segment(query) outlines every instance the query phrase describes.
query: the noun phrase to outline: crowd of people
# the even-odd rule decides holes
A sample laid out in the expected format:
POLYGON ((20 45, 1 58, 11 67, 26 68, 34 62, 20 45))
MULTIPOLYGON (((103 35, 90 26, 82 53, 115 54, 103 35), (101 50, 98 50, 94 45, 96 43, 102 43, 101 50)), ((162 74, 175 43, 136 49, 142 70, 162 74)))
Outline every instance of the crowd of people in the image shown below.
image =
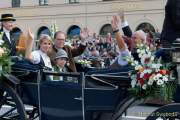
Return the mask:
MULTIPOLYGON (((162 53, 163 52, 159 52, 161 46, 157 38, 155 38, 150 30, 146 29, 133 32, 125 19, 124 13, 120 12, 119 14, 112 17, 111 25, 113 30, 113 34, 109 33, 105 36, 96 35, 95 32, 91 37, 88 28, 82 29, 79 37, 75 37, 71 45, 71 46, 65 44, 66 38, 66 34, 61 31, 57 31, 54 36, 53 41, 50 36, 45 34, 41 34, 39 41, 39 46, 37 50, 33 50, 34 38, 34 34, 29 29, 28 31, 26 47, 25 58, 32 62, 34 64, 40 64, 44 66, 50 70, 53 70, 61 72, 77 72, 77 68, 76 66, 75 59, 93 59, 98 61, 99 59, 104 60, 105 64, 103 69, 95 69, 86 73, 89 74, 95 73, 99 72, 102 73, 106 72, 123 71, 129 67, 128 62, 122 58, 133 55, 134 59, 139 60, 139 56, 137 54, 136 48, 136 44, 141 43, 145 44, 151 48, 155 48, 157 51, 157 57, 161 57, 162 53), (123 33, 120 32, 122 29, 123 33)), ((16 47, 18 40, 13 39, 13 35, 11 31, 13 27, 13 22, 17 19, 14 19, 13 14, 2 14, 1 19, 2 26, 1 31, 3 34, 2 38, 5 42, 11 51, 10 55, 16 55, 16 47)), ((166 28, 166 22, 163 27, 166 28)), ((167 2, 167 7, 169 3, 171 3, 167 2)), ((94 67, 99 67, 98 65, 94 67)), ((169 13, 167 12, 166 16, 169 13)), ((167 20, 165 17, 165 21, 167 20)), ((165 36, 163 33, 163 37, 165 36)))
MULTIPOLYGON (((123 66, 128 65, 124 60, 123 62, 122 57, 124 50, 130 52, 131 52, 134 46, 133 45, 132 39, 137 39, 135 38, 140 37, 145 40, 146 39, 149 41, 148 44, 150 46, 154 44, 152 37, 145 37, 147 36, 141 29, 133 34, 127 22, 124 18, 124 14, 120 14, 112 18, 112 22, 113 34, 109 33, 105 36, 96 35, 95 33, 91 36, 88 29, 84 28, 81 32, 79 37, 78 37, 72 42, 71 46, 65 44, 66 38, 66 34, 61 31, 57 31, 54 36, 54 41, 50 36, 45 34, 41 34, 39 38, 39 45, 37 50, 33 50, 34 39, 34 35, 29 28, 26 42, 27 46, 26 47, 25 58, 32 62, 34 64, 41 64, 46 67, 50 70, 54 70, 64 72, 77 72, 76 64, 74 59, 92 59, 96 61, 101 60, 105 61, 104 67, 110 68, 111 67, 117 67, 118 65, 123 66), (119 26, 121 26, 125 36, 121 36, 119 30, 120 30, 119 26), (64 54, 60 54, 59 52, 60 51, 64 54), (117 66, 115 63, 118 61, 117 66), (119 39, 121 40, 119 44, 119 39), (60 69, 57 69, 57 65, 58 67, 60 69)), ((1 18, 2 26, 3 35, 3 39, 11 50, 11 55, 16 55, 16 46, 19 40, 13 40, 13 34, 10 34, 13 27, 13 22, 16 20, 13 18, 13 14, 2 14, 1 18)), ((95 67, 102 67, 102 66, 95 65, 95 67)), ((124 53, 129 54, 131 53, 124 53)))

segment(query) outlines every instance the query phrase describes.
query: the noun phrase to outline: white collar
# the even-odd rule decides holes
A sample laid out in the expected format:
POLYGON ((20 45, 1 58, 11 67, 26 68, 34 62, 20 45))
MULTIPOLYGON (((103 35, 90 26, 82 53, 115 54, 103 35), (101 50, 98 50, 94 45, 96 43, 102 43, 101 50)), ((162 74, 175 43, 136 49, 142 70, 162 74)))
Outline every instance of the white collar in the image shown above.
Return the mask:
POLYGON ((3 31, 6 33, 10 33, 10 31, 3 27, 3 31))
POLYGON ((41 50, 39 50, 39 53, 44 56, 46 56, 48 55, 41 50))

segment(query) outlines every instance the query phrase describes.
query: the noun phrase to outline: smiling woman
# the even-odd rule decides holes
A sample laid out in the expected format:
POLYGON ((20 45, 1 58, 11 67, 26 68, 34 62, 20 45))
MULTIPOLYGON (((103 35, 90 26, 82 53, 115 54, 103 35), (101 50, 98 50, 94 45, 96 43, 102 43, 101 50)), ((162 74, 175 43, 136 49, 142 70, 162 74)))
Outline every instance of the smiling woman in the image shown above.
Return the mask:
POLYGON ((52 41, 49 35, 43 34, 40 36, 39 43, 39 50, 36 50, 32 52, 32 51, 34 36, 30 30, 28 32, 28 38, 27 42, 28 46, 27 45, 26 51, 25 58, 30 60, 31 62, 35 64, 39 64, 48 68, 51 68, 48 70, 52 70, 52 67, 50 59, 48 55, 47 56, 48 52, 50 52, 52 49, 51 50, 52 46, 52 41))

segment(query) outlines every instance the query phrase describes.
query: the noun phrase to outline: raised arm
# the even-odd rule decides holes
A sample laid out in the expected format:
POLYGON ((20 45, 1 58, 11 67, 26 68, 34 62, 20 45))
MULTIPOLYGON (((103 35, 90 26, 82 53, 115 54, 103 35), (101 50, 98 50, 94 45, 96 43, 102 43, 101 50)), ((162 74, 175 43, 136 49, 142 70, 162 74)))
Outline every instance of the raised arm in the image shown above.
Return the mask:
POLYGON ((132 31, 128 23, 125 19, 124 11, 122 9, 118 14, 121 20, 121 26, 119 27, 122 27, 122 30, 125 36, 130 37, 132 36, 132 31))
POLYGON ((126 47, 124 40, 121 35, 119 31, 119 29, 118 25, 121 24, 121 18, 120 20, 119 16, 115 15, 117 16, 113 16, 111 23, 112 28, 115 35, 116 40, 119 48, 122 52, 123 51, 127 48, 126 47))
POLYGON ((81 41, 79 42, 81 42, 78 48, 75 48, 71 50, 72 52, 73 57, 75 57, 81 55, 85 50, 87 45, 88 39, 90 35, 89 34, 89 29, 87 28, 83 28, 85 29, 82 29, 80 33, 80 37, 81 41))
POLYGON ((28 34, 26 44, 27 44, 26 47, 25 58, 30 60, 31 62, 32 60, 32 56, 31 55, 34 41, 34 34, 30 31, 32 30, 28 29, 28 34))

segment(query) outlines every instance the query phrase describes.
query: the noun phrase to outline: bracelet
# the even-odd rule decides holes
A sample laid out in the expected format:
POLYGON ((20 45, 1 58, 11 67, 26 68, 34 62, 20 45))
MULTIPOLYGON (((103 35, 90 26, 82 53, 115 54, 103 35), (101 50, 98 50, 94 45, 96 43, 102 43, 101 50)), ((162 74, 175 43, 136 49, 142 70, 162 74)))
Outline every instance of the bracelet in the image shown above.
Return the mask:
POLYGON ((115 30, 112 32, 115 33, 119 32, 119 29, 115 30))

